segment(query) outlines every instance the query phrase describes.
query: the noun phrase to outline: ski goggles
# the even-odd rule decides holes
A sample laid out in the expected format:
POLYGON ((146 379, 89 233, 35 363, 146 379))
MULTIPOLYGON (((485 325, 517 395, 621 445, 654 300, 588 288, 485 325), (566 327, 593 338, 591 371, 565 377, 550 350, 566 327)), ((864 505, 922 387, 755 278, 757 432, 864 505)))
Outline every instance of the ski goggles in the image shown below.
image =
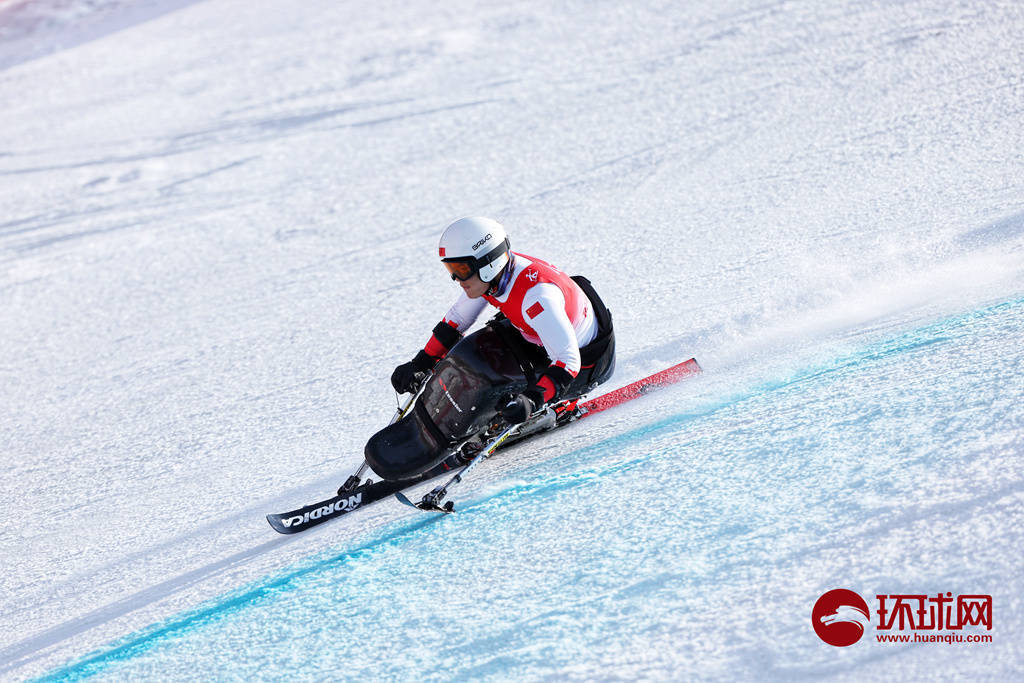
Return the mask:
POLYGON ((450 261, 446 260, 442 262, 451 275, 452 280, 467 281, 477 273, 478 269, 474 260, 472 261, 450 261))
POLYGON ((485 267, 504 254, 509 253, 509 242, 506 237, 500 244, 481 257, 465 256, 442 258, 442 262, 450 274, 453 280, 467 281, 485 267))

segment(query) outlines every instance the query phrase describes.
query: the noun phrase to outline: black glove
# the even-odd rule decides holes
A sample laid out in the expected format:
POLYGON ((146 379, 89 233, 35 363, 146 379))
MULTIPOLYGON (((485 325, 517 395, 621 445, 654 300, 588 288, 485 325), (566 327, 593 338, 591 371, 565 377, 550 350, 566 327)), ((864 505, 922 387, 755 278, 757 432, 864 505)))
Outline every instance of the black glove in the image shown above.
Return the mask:
POLYGON ((437 359, 420 350, 412 360, 396 367, 391 377, 391 382, 396 391, 400 393, 414 393, 429 372, 437 363, 437 359))
POLYGON ((540 390, 534 387, 514 396, 510 396, 505 405, 499 408, 499 414, 510 424, 518 424, 526 421, 530 415, 544 405, 544 398, 540 390))

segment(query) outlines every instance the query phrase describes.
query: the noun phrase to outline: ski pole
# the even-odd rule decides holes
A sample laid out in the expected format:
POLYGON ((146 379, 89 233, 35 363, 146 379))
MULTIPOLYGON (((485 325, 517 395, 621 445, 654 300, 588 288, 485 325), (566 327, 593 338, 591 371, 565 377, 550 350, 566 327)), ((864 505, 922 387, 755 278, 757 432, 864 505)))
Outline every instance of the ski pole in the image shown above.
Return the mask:
MULTIPOLYGON (((457 483, 483 460, 491 455, 505 440, 516 432, 521 425, 515 424, 507 428, 490 442, 487 447, 478 452, 470 462, 443 485, 437 487, 423 497, 419 504, 413 505, 421 509, 430 509, 451 512, 454 504, 450 501, 442 507, 440 503, 447 493, 447 489, 452 485, 457 483)), ((408 500, 403 494, 399 493, 397 495, 403 503, 408 500)))
MULTIPOLYGON (((431 374, 427 374, 419 384, 414 392, 411 392, 405 402, 399 404, 394 415, 388 424, 388 426, 392 425, 404 417, 408 412, 426 385, 426 381, 431 374)), ((352 490, 359 486, 362 478, 369 466, 364 457, 364 459, 354 474, 352 474, 338 490, 339 495, 352 490)))

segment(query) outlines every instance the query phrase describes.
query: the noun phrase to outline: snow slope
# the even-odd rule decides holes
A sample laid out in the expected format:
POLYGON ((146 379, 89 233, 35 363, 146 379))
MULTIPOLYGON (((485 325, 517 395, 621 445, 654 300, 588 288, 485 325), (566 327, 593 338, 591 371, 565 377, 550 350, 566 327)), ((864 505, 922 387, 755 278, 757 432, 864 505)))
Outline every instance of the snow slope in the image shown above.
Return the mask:
POLYGON ((0 677, 156 678, 369 676, 785 679, 808 675, 918 679, 944 673, 1005 678, 1022 670, 1021 562, 1024 244, 1021 7, 1018 3, 684 3, 447 3, 442 7, 324 2, 39 2, 0 8, 0 191, 1 496, 0 677), (615 314, 619 352, 616 386, 694 354, 707 371, 699 380, 495 458, 463 486, 460 515, 434 521, 388 501, 294 539, 275 536, 261 516, 331 492, 358 462, 364 441, 391 414, 390 368, 413 354, 456 293, 433 258, 437 235, 448 220, 472 212, 497 216, 509 227, 514 246, 591 278, 615 314), (815 599, 834 586, 861 592, 992 593, 993 644, 903 647, 867 641, 839 651, 815 638, 808 619, 815 599))

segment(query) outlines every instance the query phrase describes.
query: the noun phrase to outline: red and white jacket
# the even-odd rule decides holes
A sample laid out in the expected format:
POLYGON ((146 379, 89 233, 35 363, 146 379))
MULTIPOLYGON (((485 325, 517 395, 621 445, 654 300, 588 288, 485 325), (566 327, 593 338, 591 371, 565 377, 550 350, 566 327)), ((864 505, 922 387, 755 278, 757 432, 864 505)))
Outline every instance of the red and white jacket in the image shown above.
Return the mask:
POLYGON ((449 327, 461 334, 468 330, 489 304, 501 311, 529 342, 543 346, 552 362, 550 370, 538 382, 546 400, 550 400, 558 393, 555 380, 567 375, 569 380, 579 373, 581 365, 580 348, 593 341, 599 329, 591 302, 577 284, 566 274, 540 259, 513 252, 512 272, 503 277, 497 292, 489 292, 479 299, 470 299, 464 292, 450 309, 424 349, 427 354, 436 358, 443 357, 454 343, 451 338, 439 339, 438 328, 449 327))

